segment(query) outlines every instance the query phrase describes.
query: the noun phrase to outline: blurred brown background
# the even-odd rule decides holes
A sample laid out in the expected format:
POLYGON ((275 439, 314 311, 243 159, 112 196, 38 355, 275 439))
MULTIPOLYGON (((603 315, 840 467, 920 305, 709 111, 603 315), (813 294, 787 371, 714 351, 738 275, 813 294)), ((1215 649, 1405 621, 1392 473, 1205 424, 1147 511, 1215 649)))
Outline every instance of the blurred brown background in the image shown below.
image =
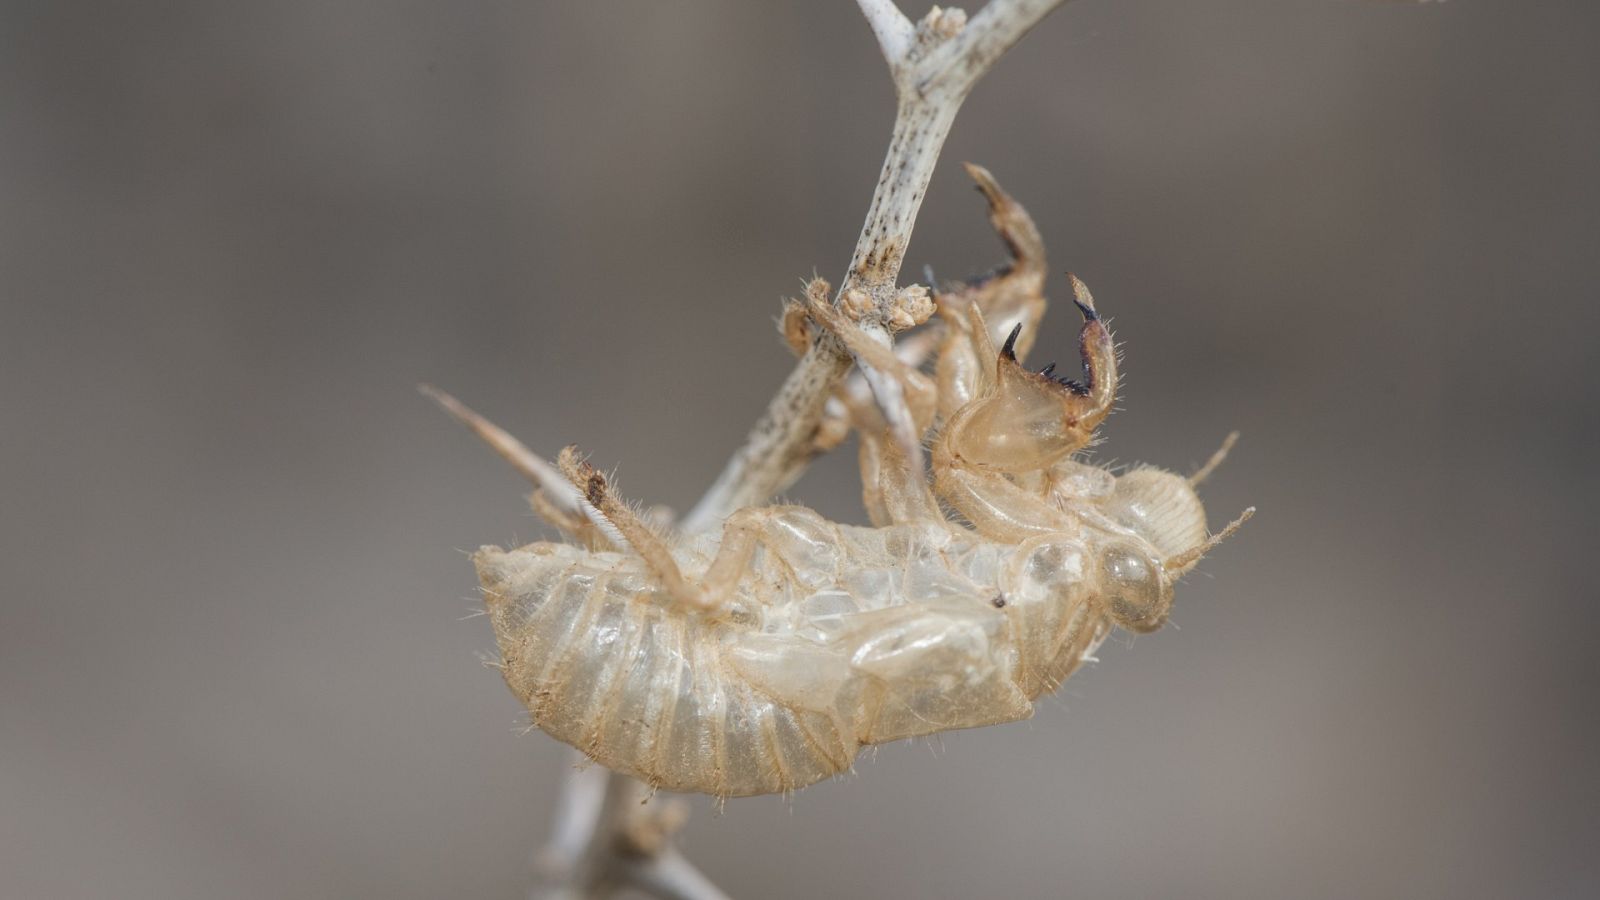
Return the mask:
MULTIPOLYGON (((849 256, 885 148, 894 102, 876 47, 851 2, 114 3, 7 0, 0 15, 0 897, 519 897, 567 757, 543 734, 519 735, 520 708, 478 656, 492 648, 463 548, 541 536, 516 477, 414 392, 423 379, 448 387, 547 453, 575 440, 620 472, 628 495, 685 510, 713 477, 791 365, 772 327, 780 299, 814 271, 836 280, 849 256)), ((1262 514, 1182 590, 1173 629, 1109 646, 1029 723, 884 748, 848 778, 795 796, 697 805, 685 838, 689 855, 736 897, 1588 897, 1600 892, 1595 544, 1600 106, 1600 9, 1588 0, 1464 0, 1421 6, 1327 0, 1081 0, 1048 19, 974 93, 957 124, 923 210, 905 274, 961 277, 1002 258, 956 160, 982 161, 1036 214, 1060 269, 1085 277, 1125 341, 1127 384, 1101 457, 1191 467, 1236 427, 1244 442, 1206 492, 1215 525, 1252 502, 1262 514)), ((819 464, 793 494, 835 517, 861 521, 851 452, 819 464)), ((1056 308, 1040 345, 1067 354, 1077 316, 1056 308)))

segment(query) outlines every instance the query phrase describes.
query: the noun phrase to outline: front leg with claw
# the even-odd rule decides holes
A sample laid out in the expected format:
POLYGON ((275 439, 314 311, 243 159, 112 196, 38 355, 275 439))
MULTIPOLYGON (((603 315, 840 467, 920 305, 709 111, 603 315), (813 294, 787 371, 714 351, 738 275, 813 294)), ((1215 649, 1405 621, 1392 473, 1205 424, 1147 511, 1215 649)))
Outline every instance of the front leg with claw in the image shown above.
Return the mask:
MULTIPOLYGON (((934 448, 935 487, 939 495, 989 539, 1017 542, 1039 534, 1077 530, 1075 518, 1048 499, 1018 483, 1018 479, 1049 467, 1087 444, 1114 404, 1117 376, 1114 344, 1085 286, 1072 277, 1078 307, 1085 320, 1079 335, 1084 374, 1081 381, 1055 377, 1053 364, 1037 373, 1024 368, 1016 354, 1021 325, 1015 327, 995 358, 993 373, 973 400, 961 407, 944 426, 934 448)), ((973 332, 986 338, 981 323, 973 332)))

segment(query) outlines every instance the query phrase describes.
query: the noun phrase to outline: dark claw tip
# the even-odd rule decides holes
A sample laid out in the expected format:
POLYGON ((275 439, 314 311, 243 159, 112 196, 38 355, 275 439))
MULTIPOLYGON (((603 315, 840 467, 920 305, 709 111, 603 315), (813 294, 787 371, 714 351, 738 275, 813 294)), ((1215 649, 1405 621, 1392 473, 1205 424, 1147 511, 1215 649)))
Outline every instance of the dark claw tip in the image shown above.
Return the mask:
POLYGON ((1040 369, 1038 374, 1048 377, 1052 374, 1057 364, 1053 362, 1040 369))
POLYGON ((1097 311, 1091 306, 1075 299, 1074 302, 1080 312, 1086 321, 1096 321, 1100 318, 1097 311))
POLYGON ((1013 361, 1016 360, 1014 346, 1020 334, 1022 326, 1019 322, 1012 330, 1006 340, 1001 350, 1001 355, 1013 361))

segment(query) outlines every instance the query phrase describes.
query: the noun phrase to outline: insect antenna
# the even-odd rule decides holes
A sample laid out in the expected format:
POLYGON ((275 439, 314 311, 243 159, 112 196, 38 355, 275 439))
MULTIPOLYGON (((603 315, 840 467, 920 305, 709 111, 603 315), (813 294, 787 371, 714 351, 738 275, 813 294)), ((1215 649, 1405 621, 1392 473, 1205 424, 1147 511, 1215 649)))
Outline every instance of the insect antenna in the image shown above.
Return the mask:
POLYGON ((1239 438, 1240 434, 1236 429, 1226 437, 1221 445, 1202 466, 1187 479, 1191 487, 1201 484, 1220 467, 1239 438))
POLYGON ((1175 573, 1173 577, 1180 576, 1191 568, 1206 554, 1232 535, 1256 513, 1256 507, 1249 507, 1220 532, 1212 536, 1205 542, 1163 562, 1164 572, 1175 573))

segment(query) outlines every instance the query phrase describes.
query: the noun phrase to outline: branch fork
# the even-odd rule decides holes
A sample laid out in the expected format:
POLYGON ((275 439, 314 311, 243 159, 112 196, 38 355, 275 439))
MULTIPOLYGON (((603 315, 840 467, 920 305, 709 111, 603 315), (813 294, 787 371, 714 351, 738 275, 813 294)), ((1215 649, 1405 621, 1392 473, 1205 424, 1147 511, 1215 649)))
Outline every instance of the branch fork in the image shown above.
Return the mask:
MULTIPOLYGON (((870 336, 887 346, 905 318, 895 315, 905 305, 896 282, 920 206, 946 137, 963 100, 984 73, 1035 24, 1065 0, 992 0, 969 21, 961 10, 934 8, 915 26, 891 0, 857 0, 889 66, 898 97, 894 129, 869 209, 844 279, 840 284, 834 305, 859 310, 855 317, 870 336)), ((740 447, 709 490, 681 523, 689 532, 710 528, 740 507, 760 504, 792 485, 817 451, 815 437, 825 404, 853 361, 847 349, 830 334, 818 335, 740 447)), ((904 442, 907 426, 897 421, 891 381, 863 365, 862 371, 904 442)))

